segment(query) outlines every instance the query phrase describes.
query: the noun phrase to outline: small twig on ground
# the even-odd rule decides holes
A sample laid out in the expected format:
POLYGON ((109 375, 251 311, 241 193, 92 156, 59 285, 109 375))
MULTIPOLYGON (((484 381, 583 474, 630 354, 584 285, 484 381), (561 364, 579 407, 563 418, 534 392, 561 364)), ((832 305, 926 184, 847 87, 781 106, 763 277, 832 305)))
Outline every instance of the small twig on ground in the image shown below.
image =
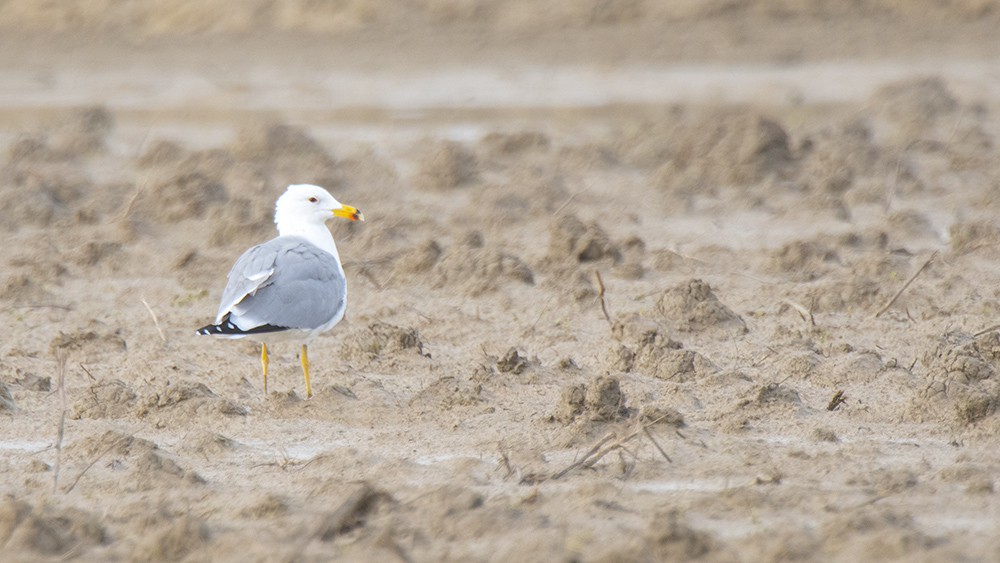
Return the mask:
MULTIPOLYGON (((594 456, 596 456, 604 445, 615 438, 615 434, 610 432, 594 445, 585 455, 562 470, 552 475, 551 480, 559 479, 570 471, 585 464, 594 456)), ((594 459, 595 462, 600 457, 594 459)))
POLYGON ((662 456, 670 463, 672 463, 671 459, 657 442, 648 429, 648 426, 644 425, 641 429, 650 440, 662 456))
POLYGON ((144 180, 141 185, 137 183, 136 187, 135 192, 127 203, 119 217, 116 217, 112 222, 119 222, 125 220, 129 214, 134 203, 139 196, 142 188, 146 182, 144 180))
POLYGON ((61 448, 64 435, 66 403, 65 396, 65 370, 67 358, 67 353, 63 350, 56 351, 58 364, 57 373, 57 389, 59 400, 59 407, 60 413, 58 425, 56 447, 56 458, 53 470, 53 492, 58 492, 58 482, 61 460, 61 448))
POLYGON ((411 311, 422 318, 425 322, 432 322, 433 318, 423 313, 416 308, 410 305, 403 305, 404 308, 411 311))
POLYGON ((604 297, 605 293, 605 287, 601 278, 599 271, 595 269, 595 275, 598 283, 599 291, 599 297, 602 311, 609 325, 611 321, 609 314, 607 310, 605 301, 604 297))
POLYGON ((501 451, 501 460, 500 464, 505 468, 507 472, 504 477, 505 480, 516 473, 518 473, 512 466, 510 463, 509 457, 505 451, 501 451))
POLYGON ((892 181, 886 191, 884 210, 885 213, 888 213, 892 205, 896 186, 898 179, 901 162, 901 157, 897 154, 895 170, 892 181))
POLYGON ((832 411, 839 407, 841 404, 845 403, 847 399, 845 394, 843 390, 838 390, 831 399, 827 406, 825 410, 832 411))
POLYGON ((804 321, 808 320, 812 326, 816 326, 814 317, 811 309, 807 309, 803 306, 789 299, 783 299, 782 302, 788 305, 796 310, 804 321))
POLYGON ((918 276, 922 273, 937 255, 939 251, 934 251, 928 259, 923 264, 906 282, 899 290, 874 316, 874 318, 878 318, 889 309, 918 276))
POLYGON ((92 382, 96 382, 96 379, 85 366, 81 363, 79 365, 82 370, 86 373, 92 382))
MULTIPOLYGON (((757 282, 762 284, 771 285, 777 285, 782 282, 772 281, 767 280, 742 272, 727 272, 727 275, 737 275, 757 282)), ((707 265, 713 265, 703 261, 699 261, 707 265)))
POLYGON ((114 441, 100 452, 97 456, 95 456, 87 466, 78 474, 72 482, 63 492, 67 494, 72 491, 83 476, 94 464, 102 458, 114 448, 118 446, 122 443, 121 439, 114 441))
POLYGON ((880 501, 891 496, 888 494, 880 494, 854 507, 855 509, 870 505, 880 501))
POLYGON ((978 337, 982 335, 993 331, 997 329, 1000 329, 1000 324, 998 324, 982 330, 978 332, 973 335, 974 337, 978 337))
POLYGON ((4 311, 10 311, 18 309, 37 309, 46 308, 61 309, 67 311, 72 311, 72 306, 68 305, 38 303, 32 303, 30 304, 24 304, 12 305, 1 310, 4 311))
POLYGON ((281 459, 278 461, 255 464, 251 466, 251 469, 270 466, 277 467, 283 471, 288 471, 290 467, 293 467, 301 465, 305 465, 312 462, 314 460, 312 459, 306 462, 291 459, 287 454, 283 454, 281 459))
POLYGON ((534 331, 537 325, 548 309, 548 305, 546 305, 541 311, 535 322, 532 325, 530 331, 534 331))
POLYGON ((564 203, 559 206, 553 214, 553 216, 558 216, 561 211, 571 202, 573 201, 573 200, 576 196, 576 194, 572 194, 564 203))
POLYGON ((307 461, 303 463, 301 463, 301 467, 298 468, 298 470, 301 470, 308 466, 313 462, 325 459, 332 458, 332 455, 323 454, 319 454, 311 458, 307 461))
POLYGON ((168 341, 164 333, 159 324, 157 316, 153 310, 144 298, 141 298, 141 302, 143 303, 147 310, 150 314, 154 322, 155 327, 162 341, 164 342, 168 341))

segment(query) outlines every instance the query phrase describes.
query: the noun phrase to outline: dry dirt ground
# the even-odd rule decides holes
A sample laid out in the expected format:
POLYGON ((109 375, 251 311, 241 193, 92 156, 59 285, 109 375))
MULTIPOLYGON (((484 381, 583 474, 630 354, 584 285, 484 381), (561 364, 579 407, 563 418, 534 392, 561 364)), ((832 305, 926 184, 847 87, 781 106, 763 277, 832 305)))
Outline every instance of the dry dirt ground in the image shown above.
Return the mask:
POLYGON ((195 37, 176 34, 199 13, 172 14, 32 11, 30 2, 4 3, 6 23, 22 27, 0 38, 0 428, 0 555, 4 561, 759 561, 1000 561, 1000 411, 1000 224, 1000 187, 996 9, 988 2, 953 3, 920 20, 893 2, 851 3, 860 11, 811 14, 796 2, 694 3, 684 14, 665 14, 625 0, 530 17, 523 4, 448 3, 428 3, 417 28, 400 31, 389 1, 376 11, 312 17, 288 8, 271 28, 234 8, 195 37), (350 283, 347 317, 310 346, 314 396, 306 401, 294 344, 273 346, 269 396, 263 394, 257 345, 195 336, 194 329, 212 320, 228 268, 245 247, 273 236, 273 202, 288 183, 316 182, 366 214, 367 222, 330 221, 350 283), (39 36, 36 29, 53 20, 71 35, 39 36))

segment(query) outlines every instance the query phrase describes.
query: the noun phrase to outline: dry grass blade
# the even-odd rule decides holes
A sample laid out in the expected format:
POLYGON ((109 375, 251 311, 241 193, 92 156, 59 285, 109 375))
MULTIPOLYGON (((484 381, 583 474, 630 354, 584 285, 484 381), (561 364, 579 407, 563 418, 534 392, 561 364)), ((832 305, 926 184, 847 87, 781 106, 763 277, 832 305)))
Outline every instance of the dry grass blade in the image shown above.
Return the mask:
POLYGON ((804 321, 807 320, 810 322, 811 326, 815 327, 816 325, 813 313, 812 308, 808 309, 801 305, 789 299, 784 299, 782 302, 788 305, 796 310, 800 315, 804 321))
POLYGON ((53 492, 58 491, 58 480, 61 462, 61 449, 64 436, 66 404, 65 393, 65 373, 66 369, 67 355, 65 351, 57 351, 57 358, 58 363, 57 374, 57 391, 59 399, 59 405, 60 413, 58 425, 56 447, 56 458, 53 470, 53 492))
POLYGON ((890 300, 875 314, 874 318, 878 318, 890 308, 902 294, 912 283, 927 267, 937 255, 939 251, 934 251, 928 259, 923 264, 906 282, 890 300))
POLYGON ((159 324, 157 316, 151 307, 145 299, 141 297, 141 302, 143 303, 147 310, 150 314, 154 322, 155 327, 162 341, 164 342, 168 341, 164 333, 159 324))
POLYGON ((0 310, 5 312, 20 309, 36 309, 45 308, 60 309, 66 311, 71 311, 74 309, 69 305, 37 303, 31 303, 29 304, 18 304, 10 306, 0 310))
POLYGON ((553 214, 553 216, 558 216, 561 211, 567 206, 571 203, 576 196, 576 194, 572 194, 564 203, 559 206, 553 214))
POLYGON ((997 324, 982 330, 978 332, 973 335, 974 337, 978 337, 995 330, 1000 329, 1000 324, 997 324))
POLYGON ((86 367, 81 363, 80 362, 79 366, 86 374, 89 378, 92 383, 97 381, 96 379, 86 367))
POLYGON ((629 442, 644 432, 649 436, 651 440, 667 461, 672 462, 669 457, 659 446, 648 431, 646 424, 638 430, 621 439, 616 440, 614 432, 609 432, 600 440, 582 457, 558 472, 541 481, 549 479, 555 480, 561 478, 574 469, 581 467, 591 468, 599 461, 609 453, 615 450, 623 449, 635 458, 636 454, 625 448, 625 443, 629 442), (609 444, 613 440, 614 442, 609 444))
POLYGON ((510 463, 509 457, 506 452, 501 451, 501 461, 498 463, 507 471, 503 478, 506 480, 511 476, 515 474, 515 470, 510 463))
MULTIPOLYGON (((581 458, 577 460, 562 470, 552 475, 551 480, 559 479, 569 472, 578 467, 585 465, 592 457, 596 456, 603 446, 615 438, 615 434, 611 431, 600 440, 581 458)), ((608 452, 604 452, 605 453, 600 455, 602 456, 608 452)))
POLYGON ((141 185, 137 184, 134 193, 124 207, 119 216, 113 219, 112 222, 120 222, 126 219, 130 213, 133 206, 146 182, 144 180, 141 185))
POLYGON ((644 425, 642 428, 643 433, 648 437, 655 447, 667 462, 672 463, 672 460, 658 443, 652 435, 647 426, 644 425))
POLYGON ((63 492, 67 494, 72 491, 80 480, 94 464, 102 458, 113 449, 122 444, 126 440, 120 439, 114 441, 95 456, 87 466, 77 475, 73 481, 63 492))
POLYGON ((594 465, 609 453, 617 449, 623 448, 623 441, 616 441, 615 443, 607 445, 591 457, 583 462, 582 466, 589 468, 593 467, 594 465))
POLYGON ((599 272, 600 271, 595 269, 595 274, 597 281, 599 289, 599 297, 603 314, 608 323, 610 324, 611 320, 607 309, 604 296, 605 296, 605 287, 599 272))

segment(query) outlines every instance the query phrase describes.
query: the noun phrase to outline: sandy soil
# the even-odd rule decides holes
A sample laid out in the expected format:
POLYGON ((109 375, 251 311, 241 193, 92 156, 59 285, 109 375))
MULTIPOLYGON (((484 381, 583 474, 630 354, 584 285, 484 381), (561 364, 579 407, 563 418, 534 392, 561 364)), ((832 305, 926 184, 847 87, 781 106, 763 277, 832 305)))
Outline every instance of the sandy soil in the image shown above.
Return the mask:
POLYGON ((1000 289, 1000 183, 996 11, 989 2, 955 3, 916 20, 903 4, 875 2, 816 14, 794 2, 698 3, 672 14, 622 0, 537 15, 520 3, 424 3, 420 24, 401 31, 395 4, 323 16, 287 7, 276 20, 235 10, 183 37, 184 22, 207 21, 191 2, 182 14, 84 10, 71 14, 8 1, 2 12, 20 30, 0 37, 0 266, 0 493, 0 552, 4 560, 359 561, 1000 561, 1000 501, 994 491, 1000 464, 1000 289), (245 247, 273 236, 273 200, 292 182, 316 182, 366 214, 366 223, 330 222, 350 282, 347 318, 309 346, 314 397, 306 401, 295 345, 273 345, 269 397, 263 394, 257 346, 196 336, 193 329, 212 320, 228 268, 245 247), (56 22, 66 35, 38 35, 39 22, 56 22))

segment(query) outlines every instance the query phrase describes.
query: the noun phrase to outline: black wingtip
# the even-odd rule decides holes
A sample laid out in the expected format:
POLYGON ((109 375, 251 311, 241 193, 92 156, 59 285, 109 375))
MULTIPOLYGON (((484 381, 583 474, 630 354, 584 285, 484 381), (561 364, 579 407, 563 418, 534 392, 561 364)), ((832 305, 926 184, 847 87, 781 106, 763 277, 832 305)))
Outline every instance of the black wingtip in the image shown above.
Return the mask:
POLYGON ((260 334, 286 331, 289 327, 283 327, 266 324, 246 330, 241 329, 233 323, 229 321, 229 315, 227 314, 218 325, 207 325, 196 330, 196 334, 201 335, 214 335, 231 336, 255 334, 260 334))

